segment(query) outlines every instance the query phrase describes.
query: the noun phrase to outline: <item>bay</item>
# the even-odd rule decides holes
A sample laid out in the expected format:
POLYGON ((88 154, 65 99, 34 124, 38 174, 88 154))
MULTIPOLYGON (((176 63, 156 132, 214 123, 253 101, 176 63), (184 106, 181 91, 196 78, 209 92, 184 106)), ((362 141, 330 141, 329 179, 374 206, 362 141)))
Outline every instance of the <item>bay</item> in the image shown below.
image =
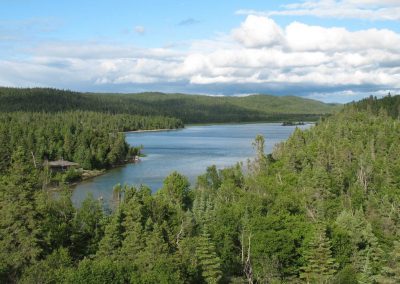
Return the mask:
MULTIPOLYGON (((265 148, 266 153, 272 152, 274 145, 288 138, 296 126, 283 126, 279 123, 256 123, 252 124, 235 124, 188 126, 180 130, 153 132, 137 132, 126 133, 126 141, 133 146, 143 145, 143 153, 147 156, 142 158, 140 162, 109 170, 105 174, 79 184, 74 189, 72 199, 75 204, 79 204, 91 192, 95 198, 102 198, 106 202, 110 202, 112 198, 112 189, 117 183, 124 184, 136 185, 145 184, 155 191, 160 188, 165 177, 173 171, 177 171, 188 177, 191 183, 195 183, 197 177, 205 172, 208 166, 215 165, 220 169, 234 165, 238 162, 245 162, 255 156, 255 152, 252 146, 253 141, 257 134, 263 135, 266 141, 265 148)), ((302 126, 297 126, 303 129, 308 128, 310 123, 302 126)))

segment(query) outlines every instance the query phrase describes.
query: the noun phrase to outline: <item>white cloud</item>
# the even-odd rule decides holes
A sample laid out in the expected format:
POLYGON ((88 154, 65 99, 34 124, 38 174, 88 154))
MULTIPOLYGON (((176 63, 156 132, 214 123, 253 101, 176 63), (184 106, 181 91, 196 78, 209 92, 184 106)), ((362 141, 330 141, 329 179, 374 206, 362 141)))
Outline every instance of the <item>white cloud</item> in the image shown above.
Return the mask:
POLYGON ((283 5, 281 10, 267 11, 259 11, 242 9, 235 12, 238 14, 252 15, 267 16, 308 16, 342 18, 350 18, 371 20, 374 21, 379 20, 396 21, 400 20, 400 3, 396 0, 321 0, 317 1, 303 1, 298 3, 283 5))
POLYGON ((243 44, 247 47, 255 47, 253 48, 268 46, 272 46, 281 44, 283 40, 283 34, 281 29, 273 20, 266 17, 262 17, 251 15, 250 14, 242 24, 240 28, 236 29, 232 32, 234 38, 238 41, 243 44))
POLYGON ((375 29, 371 29, 353 32, 348 31, 344 28, 326 28, 318 26, 311 26, 297 22, 294 22, 287 26, 286 31, 286 38, 290 47, 296 50, 321 50, 325 51, 329 50, 333 51, 346 50, 378 49, 385 50, 397 50, 400 45, 400 35, 392 31, 384 29, 380 30, 375 29))
MULTIPOLYGON (((100 89, 112 86, 117 89, 121 86, 131 86, 130 91, 148 89, 157 90, 188 91, 203 93, 242 93, 279 92, 289 94, 332 94, 342 100, 346 99, 351 100, 351 96, 343 96, 350 93, 364 94, 381 90, 400 90, 400 39, 400 34, 386 29, 372 29, 353 31, 340 27, 329 28, 294 22, 285 26, 280 26, 270 18, 258 16, 248 16, 240 26, 214 40, 201 40, 192 42, 190 48, 184 51, 171 48, 161 48, 145 49, 134 46, 91 42, 56 42, 43 44, 26 50, 26 55, 17 60, 0 60, 0 84, 11 86, 48 86, 66 88, 83 88, 87 90, 100 89)), ((329 101, 326 96, 320 96, 323 100, 329 101)))

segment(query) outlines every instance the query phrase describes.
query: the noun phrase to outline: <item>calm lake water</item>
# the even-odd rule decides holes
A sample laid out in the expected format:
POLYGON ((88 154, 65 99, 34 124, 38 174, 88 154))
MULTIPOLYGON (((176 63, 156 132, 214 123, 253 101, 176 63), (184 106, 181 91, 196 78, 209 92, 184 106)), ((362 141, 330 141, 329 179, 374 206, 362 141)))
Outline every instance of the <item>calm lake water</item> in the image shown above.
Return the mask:
MULTIPOLYGON (((144 145, 143 153, 147 155, 139 163, 131 164, 111 170, 103 175, 81 183, 75 187, 72 198, 75 204, 79 204, 90 192, 96 198, 102 197, 106 202, 111 200, 113 186, 119 183, 136 185, 145 184, 155 191, 160 188, 165 177, 175 170, 187 176, 193 185, 198 175, 203 174, 208 166, 215 165, 219 168, 231 166, 241 161, 246 162, 248 158, 253 158, 255 154, 252 144, 256 135, 261 134, 266 138, 266 152, 271 152, 275 144, 288 138, 295 128, 294 126, 283 126, 279 123, 258 123, 256 124, 233 124, 223 125, 189 126, 183 129, 174 131, 126 133, 127 142, 132 145, 144 145)), ((298 126, 305 129, 311 125, 298 126)))

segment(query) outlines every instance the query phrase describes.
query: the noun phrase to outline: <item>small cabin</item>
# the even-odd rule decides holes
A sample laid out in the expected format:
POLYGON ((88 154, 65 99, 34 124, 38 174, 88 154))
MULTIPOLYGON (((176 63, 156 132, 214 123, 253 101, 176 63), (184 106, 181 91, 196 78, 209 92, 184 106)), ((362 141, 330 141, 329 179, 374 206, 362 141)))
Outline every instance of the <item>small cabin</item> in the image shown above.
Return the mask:
POLYGON ((65 160, 59 160, 55 161, 46 161, 43 166, 47 166, 51 169, 57 171, 65 171, 71 168, 78 168, 79 166, 79 164, 77 163, 65 160))

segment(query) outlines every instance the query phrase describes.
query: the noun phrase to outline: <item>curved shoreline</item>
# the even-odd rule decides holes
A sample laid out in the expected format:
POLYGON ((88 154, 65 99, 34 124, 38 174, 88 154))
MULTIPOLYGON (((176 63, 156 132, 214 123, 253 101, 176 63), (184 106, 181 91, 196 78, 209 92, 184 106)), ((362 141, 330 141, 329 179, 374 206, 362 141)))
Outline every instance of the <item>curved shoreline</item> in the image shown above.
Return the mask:
POLYGON ((153 132, 159 132, 170 131, 174 131, 186 128, 184 127, 180 128, 164 129, 158 129, 144 130, 140 130, 126 131, 122 133, 136 133, 153 132))

